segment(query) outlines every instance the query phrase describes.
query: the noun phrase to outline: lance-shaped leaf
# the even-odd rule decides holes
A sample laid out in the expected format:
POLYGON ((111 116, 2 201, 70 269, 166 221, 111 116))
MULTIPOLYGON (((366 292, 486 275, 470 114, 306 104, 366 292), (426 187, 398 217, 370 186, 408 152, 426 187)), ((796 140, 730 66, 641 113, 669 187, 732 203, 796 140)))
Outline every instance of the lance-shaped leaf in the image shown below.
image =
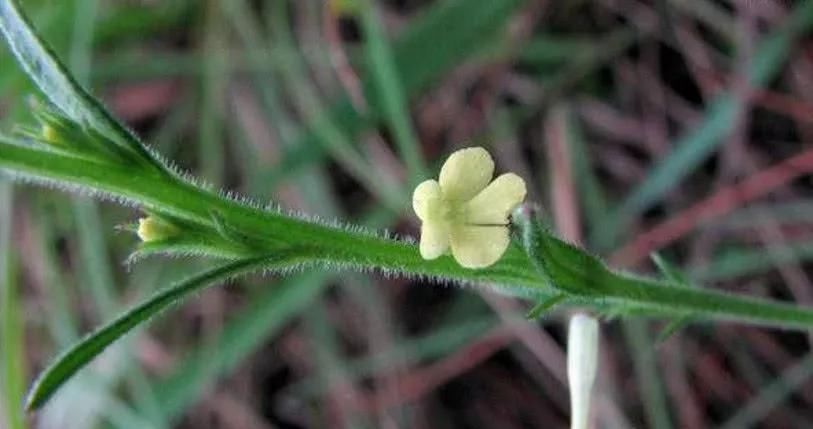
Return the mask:
POLYGON ((28 20, 14 0, 0 0, 0 29, 11 50, 25 71, 47 99, 67 117, 84 127, 92 129, 108 138, 111 144, 120 146, 157 171, 166 171, 164 166, 139 140, 134 133, 113 117, 101 103, 92 96, 67 72, 66 68, 56 57, 53 52, 33 29, 28 20))
POLYGON ((32 387, 26 402, 27 410, 36 409, 42 405, 70 378, 78 371, 88 364, 108 346, 137 327, 147 322, 153 317, 189 295, 204 288, 237 276, 259 270, 272 270, 291 266, 296 264, 297 259, 288 255, 277 255, 270 257, 246 259, 221 266, 184 280, 164 289, 142 303, 126 312, 84 338, 62 354, 43 371, 32 387))

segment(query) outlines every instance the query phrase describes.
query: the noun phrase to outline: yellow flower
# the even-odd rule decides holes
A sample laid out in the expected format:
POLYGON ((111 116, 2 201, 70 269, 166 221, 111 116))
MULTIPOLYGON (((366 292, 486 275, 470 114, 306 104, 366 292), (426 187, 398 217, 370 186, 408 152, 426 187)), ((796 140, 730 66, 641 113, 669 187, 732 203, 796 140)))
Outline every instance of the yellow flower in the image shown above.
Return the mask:
POLYGON ((483 147, 461 149, 451 155, 442 167, 438 181, 428 179, 417 186, 413 194, 413 209, 422 222, 420 245, 421 256, 425 259, 435 259, 449 250, 460 265, 469 268, 482 268, 492 265, 503 255, 509 244, 508 217, 512 209, 522 202, 527 191, 523 179, 512 173, 503 174, 491 181, 494 171, 494 163, 489 153, 483 147))

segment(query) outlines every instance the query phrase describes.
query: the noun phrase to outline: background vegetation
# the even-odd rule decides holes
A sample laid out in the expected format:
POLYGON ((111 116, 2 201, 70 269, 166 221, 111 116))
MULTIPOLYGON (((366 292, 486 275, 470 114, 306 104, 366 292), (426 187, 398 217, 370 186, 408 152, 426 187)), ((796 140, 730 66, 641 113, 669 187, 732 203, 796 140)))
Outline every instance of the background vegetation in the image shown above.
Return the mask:
MULTIPOLYGON (((526 177, 532 200, 542 203, 561 234, 602 255, 617 267, 649 271, 648 254, 656 249, 678 264, 695 280, 724 289, 813 304, 813 289, 805 263, 813 254, 809 171, 813 170, 813 32, 813 1, 608 0, 560 2, 451 0, 378 2, 373 10, 353 1, 69 1, 25 1, 25 9, 70 69, 163 154, 216 185, 321 217, 345 219, 414 236, 417 222, 407 206, 412 183, 431 174, 453 149, 474 144, 489 147, 501 167, 526 177)), ((484 290, 450 288, 382 276, 310 271, 278 279, 251 279, 210 290, 106 352, 34 417, 25 416, 18 406, 33 375, 80 335, 171 280, 206 267, 207 261, 150 259, 124 266, 136 240, 114 228, 137 218, 135 211, 46 190, 0 183, 0 395, 0 427, 28 427, 566 427, 568 409, 564 375, 562 312, 550 314, 539 324, 522 319, 528 305, 484 290)), ((629 321, 604 324, 598 427, 811 427, 813 362, 808 335, 724 324, 693 325, 658 343, 663 322, 629 321)), ((31 119, 27 95, 35 92, 5 49, 0 50, 0 119, 3 129, 31 119)))

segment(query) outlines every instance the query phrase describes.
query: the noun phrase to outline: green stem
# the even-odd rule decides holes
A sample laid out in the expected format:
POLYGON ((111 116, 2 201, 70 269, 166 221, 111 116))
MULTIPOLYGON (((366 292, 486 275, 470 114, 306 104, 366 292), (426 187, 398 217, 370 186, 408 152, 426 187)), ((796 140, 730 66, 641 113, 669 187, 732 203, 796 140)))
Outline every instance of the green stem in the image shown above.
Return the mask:
POLYGON ((791 327, 813 327, 813 309, 762 299, 734 295, 723 292, 683 286, 664 280, 657 281, 611 270, 596 257, 575 246, 554 237, 525 211, 516 213, 515 218, 522 231, 523 242, 530 257, 541 274, 562 290, 586 302, 597 301, 614 301, 620 304, 634 304, 639 308, 661 314, 692 314, 713 319, 745 322, 755 324, 791 327))
POLYGON ((36 150, 0 141, 0 168, 7 168, 35 177, 87 187, 144 207, 148 210, 161 211, 186 220, 213 227, 212 212, 217 212, 230 227, 265 243, 267 251, 279 249, 281 244, 289 245, 307 243, 312 262, 358 269, 375 269, 407 275, 437 277, 442 279, 476 283, 496 283, 540 290, 544 293, 550 292, 528 261, 521 249, 512 247, 498 264, 483 270, 471 270, 460 267, 449 255, 429 262, 421 258, 415 246, 404 241, 394 240, 368 233, 306 221, 222 197, 214 192, 202 189, 179 178, 159 175, 149 176, 94 162, 36 150))
MULTIPOLYGON (((147 209, 161 211, 200 224, 214 227, 212 215, 213 210, 232 228, 260 240, 266 247, 261 251, 273 251, 307 242, 303 253, 309 263, 364 270, 375 269, 410 276, 428 276, 444 281, 458 281, 501 285, 514 292, 551 295, 554 291, 520 248, 512 247, 498 263, 486 269, 470 270, 461 267, 447 256, 430 261, 422 259, 413 244, 366 233, 307 221, 221 197, 214 192, 202 189, 177 177, 139 174, 90 161, 0 142, 0 166, 40 178, 88 187, 143 206, 147 209)), ((722 320, 733 320, 759 324, 804 327, 813 327, 813 311, 802 307, 696 288, 679 287, 668 282, 645 279, 611 271, 597 258, 544 232, 544 261, 556 287, 570 295, 585 300, 611 300, 636 304, 661 314, 692 313, 722 320)))

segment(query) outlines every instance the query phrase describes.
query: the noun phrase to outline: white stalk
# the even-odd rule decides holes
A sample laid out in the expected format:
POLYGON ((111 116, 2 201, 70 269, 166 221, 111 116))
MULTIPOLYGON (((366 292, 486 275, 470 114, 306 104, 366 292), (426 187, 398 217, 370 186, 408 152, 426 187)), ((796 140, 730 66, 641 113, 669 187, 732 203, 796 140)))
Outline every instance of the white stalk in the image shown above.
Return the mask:
POLYGON ((571 429, 587 429, 590 415, 590 402, 592 389, 596 375, 599 343, 598 336, 598 321, 594 318, 584 314, 576 314, 570 320, 567 349, 567 365, 571 404, 571 429))

